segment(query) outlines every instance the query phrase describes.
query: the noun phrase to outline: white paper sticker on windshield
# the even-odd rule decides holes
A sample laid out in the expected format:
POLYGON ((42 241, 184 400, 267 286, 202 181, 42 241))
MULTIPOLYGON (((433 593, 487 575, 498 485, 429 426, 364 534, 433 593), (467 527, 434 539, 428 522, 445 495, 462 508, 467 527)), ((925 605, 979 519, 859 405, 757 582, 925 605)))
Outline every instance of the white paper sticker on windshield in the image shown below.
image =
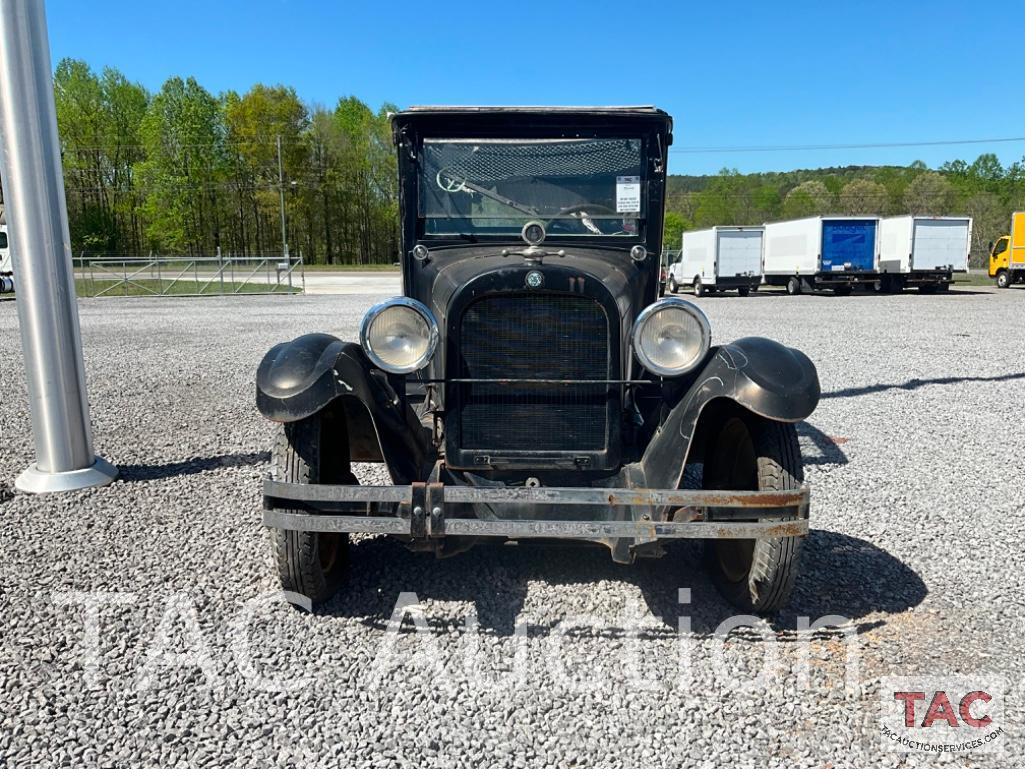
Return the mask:
POLYGON ((639 176, 617 176, 616 189, 616 209, 618 213, 639 213, 641 210, 641 188, 639 176))

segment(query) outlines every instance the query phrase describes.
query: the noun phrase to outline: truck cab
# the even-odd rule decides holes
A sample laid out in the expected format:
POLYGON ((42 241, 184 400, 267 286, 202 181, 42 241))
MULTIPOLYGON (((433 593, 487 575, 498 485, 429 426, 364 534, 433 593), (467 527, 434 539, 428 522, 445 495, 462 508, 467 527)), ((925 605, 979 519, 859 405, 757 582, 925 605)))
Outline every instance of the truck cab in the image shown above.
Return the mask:
POLYGON ((1012 215, 1012 220, 1010 234, 1002 236, 990 245, 990 251, 988 263, 988 275, 996 280, 996 285, 1000 288, 1007 288, 1016 283, 1025 282, 1025 212, 1017 212, 1012 215))
POLYGON ((808 531, 808 497, 794 424, 812 414, 821 393, 815 365, 802 353, 771 340, 749 336, 712 346, 711 325, 699 307, 676 296, 659 297, 667 154, 672 138, 672 118, 654 107, 414 107, 391 117, 398 172, 403 292, 368 310, 356 341, 315 333, 278 344, 265 355, 256 375, 257 407, 279 426, 272 453, 272 476, 264 482, 264 523, 273 530, 275 558, 282 587, 320 604, 341 588, 349 533, 383 533, 415 551, 451 556, 482 541, 576 540, 606 548, 617 563, 678 554, 664 544, 678 538, 703 539, 712 576, 725 598, 744 610, 771 613, 784 605, 796 579, 801 541, 808 531), (383 464, 389 485, 361 485, 355 471, 364 462, 383 464))

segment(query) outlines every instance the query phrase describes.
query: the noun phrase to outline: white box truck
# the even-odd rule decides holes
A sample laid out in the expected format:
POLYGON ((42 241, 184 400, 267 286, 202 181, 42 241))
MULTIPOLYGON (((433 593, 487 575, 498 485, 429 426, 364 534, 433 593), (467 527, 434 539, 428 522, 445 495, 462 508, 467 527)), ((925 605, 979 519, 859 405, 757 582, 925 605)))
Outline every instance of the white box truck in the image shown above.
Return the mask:
POLYGON ((887 217, 880 221, 880 290, 887 293, 899 293, 907 287, 916 287, 923 292, 949 289, 955 272, 967 273, 973 222, 971 217, 908 216, 887 217))
POLYGON ((765 224, 763 270, 766 284, 786 287, 789 294, 798 294, 804 291, 830 287, 837 294, 849 294, 856 284, 874 284, 878 277, 879 259, 878 216, 830 217, 817 216, 800 219, 765 224))
POLYGON ((12 259, 8 241, 7 229, 5 221, 3 207, 0 205, 0 293, 9 293, 14 291, 12 259))
POLYGON ((685 232, 682 237, 682 246, 678 259, 670 265, 667 281, 668 290, 675 294, 682 286, 692 286, 696 295, 701 296, 705 293, 735 289, 742 296, 747 296, 752 289, 756 290, 762 279, 762 256, 763 226, 717 226, 708 229, 685 232))

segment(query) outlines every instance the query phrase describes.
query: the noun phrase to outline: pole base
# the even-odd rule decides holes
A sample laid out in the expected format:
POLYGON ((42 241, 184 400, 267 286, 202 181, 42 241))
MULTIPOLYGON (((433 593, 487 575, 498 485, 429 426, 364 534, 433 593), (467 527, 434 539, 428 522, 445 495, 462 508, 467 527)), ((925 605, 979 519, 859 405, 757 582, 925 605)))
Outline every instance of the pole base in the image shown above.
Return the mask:
POLYGON ((118 477, 118 469, 101 457, 96 457, 94 464, 90 467, 78 470, 59 472, 46 472, 39 470, 35 462, 17 477, 15 484, 16 489, 27 493, 36 494, 72 491, 107 485, 118 477))

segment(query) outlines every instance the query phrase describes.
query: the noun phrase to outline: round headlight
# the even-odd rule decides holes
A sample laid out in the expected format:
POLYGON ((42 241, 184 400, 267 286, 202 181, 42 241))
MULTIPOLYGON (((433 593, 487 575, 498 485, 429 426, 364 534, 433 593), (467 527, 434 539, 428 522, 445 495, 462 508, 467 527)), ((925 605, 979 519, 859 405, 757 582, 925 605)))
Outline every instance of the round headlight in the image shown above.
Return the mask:
POLYGON ((386 301, 371 308, 363 320, 360 332, 361 345, 368 358, 379 368, 394 374, 406 374, 423 368, 431 359, 436 349, 439 337, 438 326, 429 309, 418 301, 405 297, 398 297, 386 301))
POLYGON ((691 370, 700 362, 710 347, 711 335, 709 323, 702 311, 690 302, 674 297, 667 297, 649 306, 638 315, 633 334, 633 342, 636 355, 645 368, 655 374, 666 377, 678 376, 691 370))

